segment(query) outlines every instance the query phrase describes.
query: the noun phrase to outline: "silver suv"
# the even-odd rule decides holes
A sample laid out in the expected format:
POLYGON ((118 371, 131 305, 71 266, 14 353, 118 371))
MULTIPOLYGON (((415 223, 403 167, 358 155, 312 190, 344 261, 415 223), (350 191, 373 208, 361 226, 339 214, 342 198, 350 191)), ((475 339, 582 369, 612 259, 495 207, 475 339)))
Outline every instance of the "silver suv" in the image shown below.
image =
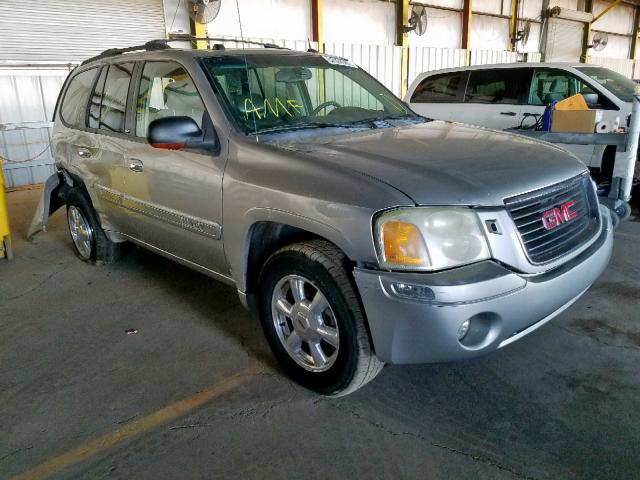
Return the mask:
POLYGON ((341 57, 272 48, 199 51, 172 49, 160 41, 141 47, 109 51, 80 65, 67 79, 56 108, 53 142, 57 171, 48 181, 31 233, 45 226, 51 212, 66 204, 69 229, 77 255, 87 262, 106 263, 117 260, 123 242, 133 242, 235 287, 244 305, 258 311, 267 340, 282 367, 298 382, 325 395, 348 394, 375 377, 385 363, 437 362, 471 358, 504 347, 533 331, 575 302, 606 268, 612 249, 612 223, 607 209, 600 207, 585 166, 560 148, 500 132, 430 120, 417 115, 366 72, 341 57))

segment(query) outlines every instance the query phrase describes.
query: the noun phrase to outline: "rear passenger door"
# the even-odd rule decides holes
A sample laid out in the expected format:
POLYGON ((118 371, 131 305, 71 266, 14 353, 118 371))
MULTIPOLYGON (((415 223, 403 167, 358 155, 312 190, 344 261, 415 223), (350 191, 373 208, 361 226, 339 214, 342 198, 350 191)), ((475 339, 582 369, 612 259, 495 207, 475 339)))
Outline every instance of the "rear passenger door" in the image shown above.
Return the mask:
POLYGON ((460 121, 464 113, 462 103, 467 76, 467 72, 463 71, 452 72, 432 75, 425 78, 418 84, 408 100, 410 107, 416 112, 429 118, 448 121, 460 121))
POLYGON ((527 98, 530 81, 531 70, 527 68, 499 68, 494 69, 488 69, 470 70, 467 83, 461 120, 466 123, 502 130, 519 126, 522 119, 522 108, 527 98))
POLYGON ((88 128, 96 133, 96 137, 99 143, 99 153, 100 157, 96 163, 97 175, 99 180, 95 185, 96 193, 102 206, 107 214, 112 227, 121 233, 128 233, 126 221, 127 216, 125 211, 113 200, 124 191, 124 173, 125 141, 129 134, 131 127, 128 123, 127 114, 127 102, 130 89, 133 71, 135 65, 133 62, 117 63, 104 66, 90 101, 88 115, 88 128))
POLYGON ((153 120, 175 116, 189 116, 202 128, 206 121, 210 125, 211 121, 202 99, 192 79, 185 68, 175 61, 148 61, 141 65, 139 80, 135 95, 135 113, 134 139, 128 143, 125 158, 125 187, 123 203, 129 212, 130 218, 129 222, 136 238, 165 252, 219 273, 226 273, 226 264, 221 240, 222 208, 222 181, 225 157, 200 150, 171 150, 152 148, 147 141, 148 126, 153 120))

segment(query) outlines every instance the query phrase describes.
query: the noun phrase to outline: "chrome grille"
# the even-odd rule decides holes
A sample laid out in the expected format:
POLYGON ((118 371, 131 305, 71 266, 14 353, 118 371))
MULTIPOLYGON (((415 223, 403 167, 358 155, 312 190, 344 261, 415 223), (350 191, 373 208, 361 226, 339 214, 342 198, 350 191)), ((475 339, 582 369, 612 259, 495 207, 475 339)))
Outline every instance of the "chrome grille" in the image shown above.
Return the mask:
POLYGON ((598 201, 589 176, 585 174, 553 186, 506 199, 505 206, 516 226, 523 245, 530 261, 535 264, 547 263, 567 254, 583 245, 599 231, 600 221, 598 201), (573 200, 575 202, 570 210, 576 214, 575 218, 564 222, 551 229, 547 229, 543 222, 543 214, 573 200))

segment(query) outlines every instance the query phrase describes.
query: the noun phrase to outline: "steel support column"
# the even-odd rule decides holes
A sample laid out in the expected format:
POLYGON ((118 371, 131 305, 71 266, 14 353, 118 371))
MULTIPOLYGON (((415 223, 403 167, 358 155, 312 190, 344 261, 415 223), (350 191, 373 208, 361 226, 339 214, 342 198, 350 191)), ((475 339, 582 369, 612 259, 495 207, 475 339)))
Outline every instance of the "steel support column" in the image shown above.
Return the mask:
POLYGON ((518 12, 520 5, 520 0, 511 0, 511 8, 510 31, 510 51, 516 51, 516 41, 518 29, 518 12))
POLYGON ((318 52, 324 52, 323 18, 323 0, 311 0, 312 31, 313 41, 318 43, 318 52))
POLYGON ((630 57, 633 61, 638 60, 638 56, 640 52, 639 49, 639 44, 638 37, 640 33, 640 7, 636 7, 635 12, 635 16, 633 33, 630 57))
POLYGON ((467 53, 467 65, 470 65, 471 55, 470 48, 471 50, 471 42, 470 38, 471 34, 472 14, 472 0, 464 0, 463 7, 463 14, 462 35, 461 48, 466 49, 467 53))
MULTIPOLYGON (((588 62, 588 51, 591 34, 591 23, 587 23, 585 26, 583 36, 582 54, 580 60, 581 62, 586 63, 588 62)), ((584 11, 588 13, 592 13, 593 4, 593 0, 584 0, 584 11)))
POLYGON ((401 70, 401 97, 404 97, 408 88, 408 57, 409 53, 408 46, 408 33, 405 28, 408 24, 409 16, 409 0, 397 0, 396 25, 396 44, 402 47, 401 70))
MULTIPOLYGON (((191 35, 197 38, 204 38, 208 37, 206 29, 206 24, 200 23, 190 19, 190 25, 191 35)), ((191 42, 193 48, 200 50, 206 50, 208 41, 204 40, 194 40, 191 42)))

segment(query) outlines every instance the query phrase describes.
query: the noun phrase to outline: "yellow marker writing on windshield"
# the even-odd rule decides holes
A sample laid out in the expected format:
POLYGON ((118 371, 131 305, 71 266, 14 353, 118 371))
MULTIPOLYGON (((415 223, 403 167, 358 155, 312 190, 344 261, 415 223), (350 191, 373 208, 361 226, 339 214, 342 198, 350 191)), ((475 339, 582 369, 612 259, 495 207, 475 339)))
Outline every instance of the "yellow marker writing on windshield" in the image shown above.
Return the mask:
POLYGON ((276 98, 271 102, 267 99, 264 100, 262 106, 256 106, 250 97, 244 100, 244 110, 246 119, 248 119, 250 114, 255 114, 258 119, 266 118, 270 111, 274 117, 280 117, 282 113, 291 117, 303 108, 295 99, 288 99, 284 102, 278 98, 276 98))

